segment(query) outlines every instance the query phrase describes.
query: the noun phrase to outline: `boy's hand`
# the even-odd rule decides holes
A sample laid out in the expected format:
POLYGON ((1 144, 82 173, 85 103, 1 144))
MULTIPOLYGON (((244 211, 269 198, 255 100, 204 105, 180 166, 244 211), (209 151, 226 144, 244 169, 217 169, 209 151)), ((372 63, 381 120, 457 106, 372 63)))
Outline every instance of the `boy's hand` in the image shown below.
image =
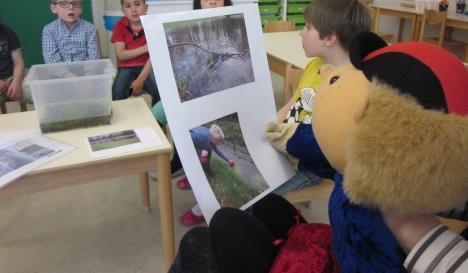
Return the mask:
POLYGON ((227 164, 230 168, 234 168, 235 166, 235 162, 233 160, 229 160, 227 163, 227 164))
POLYGON ((438 225, 441 223, 434 215, 426 214, 407 214, 401 213, 395 210, 389 210, 387 211, 381 211, 383 217, 385 222, 396 238, 399 242, 403 249, 408 253, 417 243, 422 237, 438 225))
POLYGON ((18 82, 13 81, 8 88, 7 93, 6 93, 9 98, 13 99, 17 99, 22 97, 23 93, 21 83, 16 83, 18 82))
POLYGON ((286 149, 286 145, 289 140, 296 130, 298 123, 279 123, 275 121, 269 121, 266 125, 266 129, 265 133, 266 137, 273 147, 279 151, 283 153, 287 153, 286 149))
POLYGON ((142 54, 150 52, 148 51, 148 47, 146 43, 145 45, 144 45, 140 47, 142 51, 142 54))
POLYGON ((142 94, 144 81, 140 80, 137 77, 137 79, 133 81, 130 87, 130 88, 132 91, 132 95, 135 96, 140 96, 142 94))

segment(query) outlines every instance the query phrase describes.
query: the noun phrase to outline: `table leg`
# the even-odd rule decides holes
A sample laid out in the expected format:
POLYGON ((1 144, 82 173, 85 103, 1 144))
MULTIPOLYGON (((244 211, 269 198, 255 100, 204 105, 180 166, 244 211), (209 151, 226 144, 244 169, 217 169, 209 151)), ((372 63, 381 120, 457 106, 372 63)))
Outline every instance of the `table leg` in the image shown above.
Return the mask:
MULTIPOLYGON (((405 19, 404 18, 400 18, 399 21, 398 33, 397 38, 397 42, 401 42, 402 41, 402 37, 404 26, 405 19)), ((412 37, 413 33, 410 34, 410 39, 412 39, 412 37)))
POLYGON ((143 209, 145 212, 149 212, 150 210, 150 203, 149 184, 148 173, 146 172, 141 172, 143 173, 139 173, 140 190, 142 205, 143 205, 143 209))
POLYGON ((373 30, 375 33, 379 32, 380 15, 380 9, 378 8, 375 9, 374 22, 373 30))
POLYGON ((172 193, 170 172, 171 174, 170 165, 170 158, 169 154, 159 154, 157 158, 157 185, 160 209, 160 215, 162 239, 164 255, 164 260, 166 272, 170 267, 175 256, 174 224, 173 219, 173 212, 172 193))
POLYGON ((411 20, 411 24, 410 39, 412 39, 412 41, 418 41, 419 39, 419 26, 418 17, 417 15, 413 15, 411 20))

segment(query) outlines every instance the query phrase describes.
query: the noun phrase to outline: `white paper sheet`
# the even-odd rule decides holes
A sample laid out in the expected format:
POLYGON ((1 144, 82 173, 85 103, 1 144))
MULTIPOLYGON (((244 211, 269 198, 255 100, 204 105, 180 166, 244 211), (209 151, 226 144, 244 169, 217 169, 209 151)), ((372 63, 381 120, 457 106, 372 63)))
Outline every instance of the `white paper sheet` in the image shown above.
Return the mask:
POLYGON ((266 140, 263 133, 266 122, 276 117, 276 111, 257 4, 249 4, 228 7, 152 15, 142 17, 151 60, 170 129, 185 171, 204 216, 208 220, 221 205, 245 208, 284 182, 294 174, 288 162, 266 140), (199 156, 202 149, 196 149, 191 132, 207 130, 213 123, 219 125, 224 133, 225 139, 219 146, 229 160, 233 160, 235 166, 229 169, 229 162, 212 153, 209 165, 213 172, 209 173, 202 165, 199 156), (249 198, 233 198, 233 184, 243 180, 243 191, 235 193, 249 198), (228 179, 219 173, 227 174, 228 179))
POLYGON ((23 131, 19 132, 4 132, 0 133, 1 140, 10 139, 6 142, 2 141, 0 145, 0 188, 6 185, 21 176, 45 163, 53 160, 75 149, 75 147, 57 141, 36 133, 27 133, 23 131))
POLYGON ((162 144, 161 140, 151 127, 144 127, 142 128, 130 129, 98 135, 86 137, 85 141, 92 157, 98 157, 109 156, 137 150, 162 144))

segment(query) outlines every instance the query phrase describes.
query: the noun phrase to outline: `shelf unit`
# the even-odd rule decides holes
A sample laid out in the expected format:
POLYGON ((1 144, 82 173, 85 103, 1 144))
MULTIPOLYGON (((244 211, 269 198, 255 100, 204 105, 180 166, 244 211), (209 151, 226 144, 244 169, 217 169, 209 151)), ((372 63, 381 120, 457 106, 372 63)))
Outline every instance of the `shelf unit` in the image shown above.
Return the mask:
POLYGON ((258 0, 259 10, 261 18, 262 25, 266 22, 278 20, 285 20, 290 21, 294 20, 296 25, 296 29, 302 29, 304 25, 304 20, 303 15, 306 8, 312 0, 258 0))
POLYGON ((311 0, 285 0, 286 13, 285 16, 286 20, 289 21, 294 20, 296 25, 296 29, 302 29, 305 23, 304 22, 304 17, 303 15, 305 10, 309 4, 311 0))
POLYGON ((260 13, 262 25, 263 26, 265 22, 275 21, 277 20, 281 20, 282 18, 281 14, 282 2, 281 0, 258 0, 259 11, 260 13))

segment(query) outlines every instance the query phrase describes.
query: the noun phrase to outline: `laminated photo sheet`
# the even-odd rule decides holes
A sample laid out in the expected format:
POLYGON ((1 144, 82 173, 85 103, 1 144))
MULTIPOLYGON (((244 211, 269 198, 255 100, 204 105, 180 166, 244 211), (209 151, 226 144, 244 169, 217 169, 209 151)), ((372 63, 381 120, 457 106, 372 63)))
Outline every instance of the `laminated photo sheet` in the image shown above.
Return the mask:
POLYGON ((155 146, 162 144, 161 140, 156 133, 151 127, 142 127, 144 128, 139 128, 124 130, 86 137, 85 142, 92 157, 101 157, 115 155, 155 146))
POLYGON ((142 16, 142 20, 152 64, 164 109, 173 138, 183 166, 197 200, 205 217, 209 221, 216 210, 223 206, 237 207, 245 209, 293 176, 294 172, 284 156, 275 150, 264 136, 265 123, 276 118, 276 112, 269 69, 267 61, 257 4, 247 4, 227 7, 142 16), (215 133, 218 137, 220 132, 225 135, 223 141, 206 149, 206 136, 215 133))
POLYGON ((2 141, 0 145, 0 188, 8 184, 14 180, 32 170, 69 152, 73 151, 75 147, 71 146, 36 133, 26 132, 8 132, 4 133, 0 133, 0 138, 4 138, 6 139, 16 135, 15 139, 5 142, 2 141))

